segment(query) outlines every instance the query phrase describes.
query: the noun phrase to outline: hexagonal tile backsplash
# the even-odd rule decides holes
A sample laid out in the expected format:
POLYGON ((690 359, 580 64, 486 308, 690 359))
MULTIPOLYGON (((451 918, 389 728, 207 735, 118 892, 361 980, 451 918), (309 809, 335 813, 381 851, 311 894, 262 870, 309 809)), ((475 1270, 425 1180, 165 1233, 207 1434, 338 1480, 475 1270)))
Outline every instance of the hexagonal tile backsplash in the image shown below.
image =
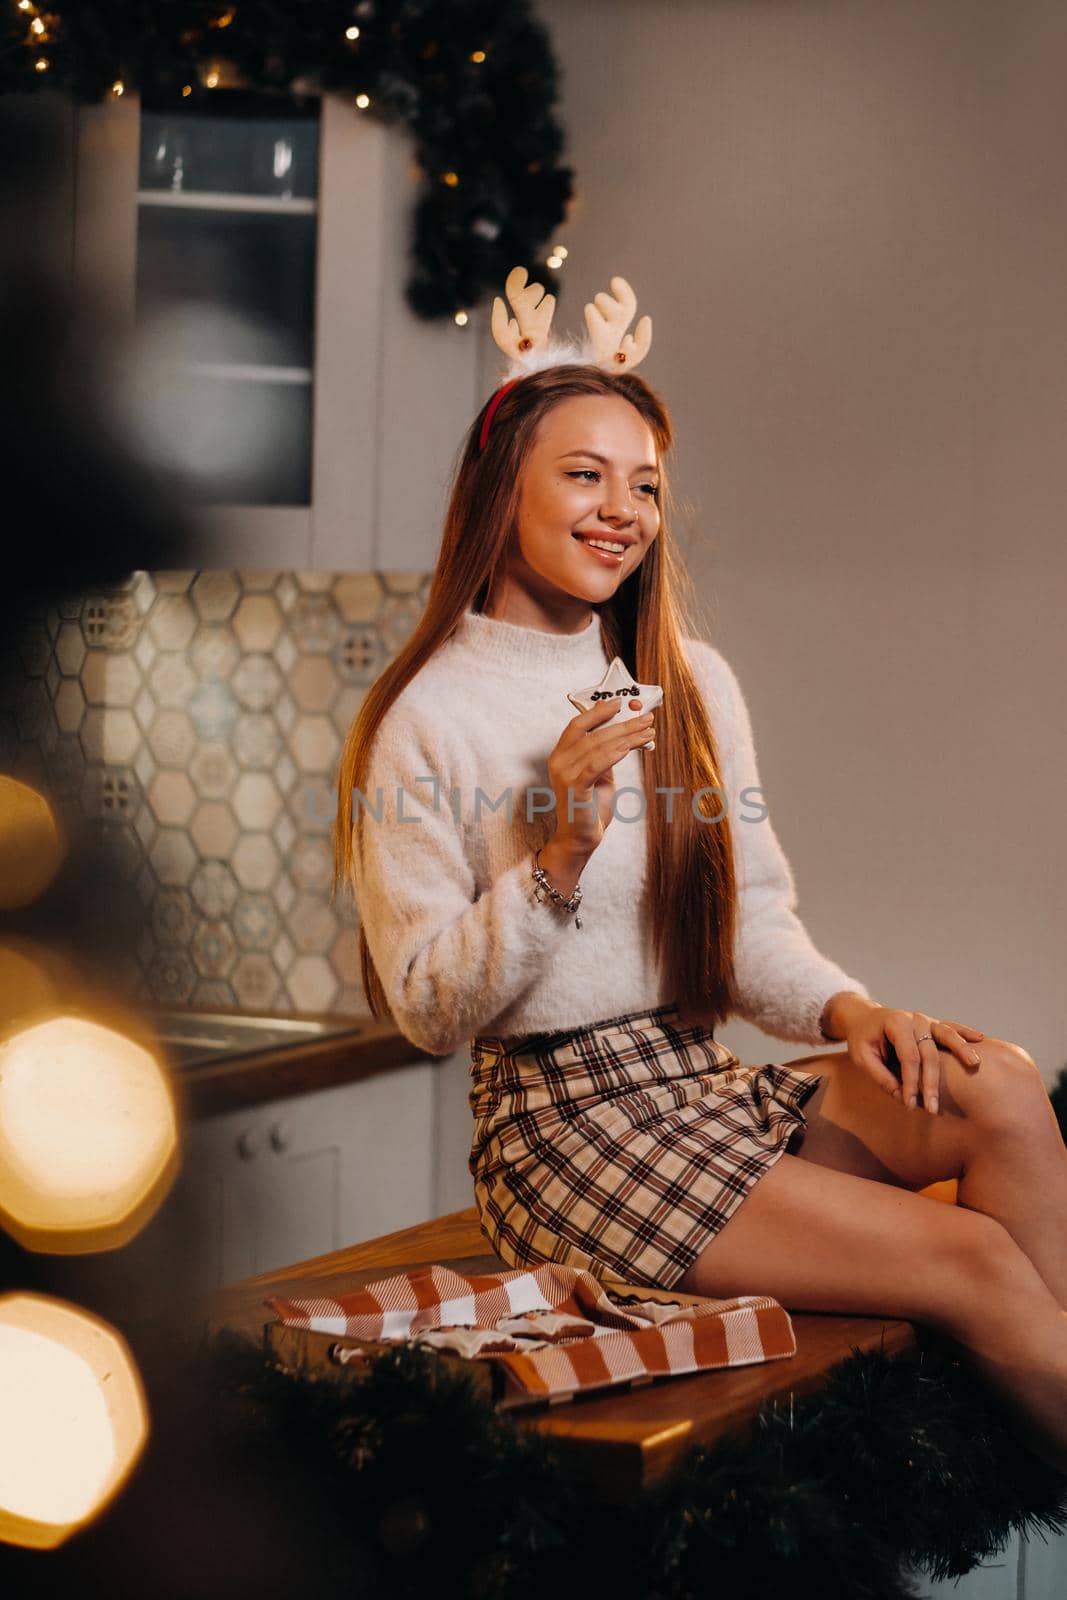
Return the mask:
POLYGON ((16 644, 19 671, 0 714, 0 768, 43 790, 71 829, 102 835, 114 870, 134 884, 146 912, 133 963, 121 986, 143 1000, 200 1007, 366 1013, 351 902, 330 903, 335 774, 344 736, 367 688, 411 633, 424 605, 431 576, 420 573, 137 572, 123 585, 41 612, 16 644))

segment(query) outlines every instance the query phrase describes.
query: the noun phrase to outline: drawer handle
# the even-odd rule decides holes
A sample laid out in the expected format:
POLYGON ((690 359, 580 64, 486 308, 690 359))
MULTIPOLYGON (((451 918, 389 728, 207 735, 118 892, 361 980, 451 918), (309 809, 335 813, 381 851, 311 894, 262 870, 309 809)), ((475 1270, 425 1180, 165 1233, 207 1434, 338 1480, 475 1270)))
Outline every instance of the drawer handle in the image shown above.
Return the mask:
POLYGON ((258 1147, 258 1137, 255 1129, 247 1129, 238 1136, 236 1144, 240 1157, 245 1160, 250 1160, 255 1157, 258 1147))
POLYGON ((292 1143, 291 1133, 285 1125, 276 1123, 271 1126, 269 1133, 270 1144, 275 1151, 279 1153, 286 1151, 292 1143))

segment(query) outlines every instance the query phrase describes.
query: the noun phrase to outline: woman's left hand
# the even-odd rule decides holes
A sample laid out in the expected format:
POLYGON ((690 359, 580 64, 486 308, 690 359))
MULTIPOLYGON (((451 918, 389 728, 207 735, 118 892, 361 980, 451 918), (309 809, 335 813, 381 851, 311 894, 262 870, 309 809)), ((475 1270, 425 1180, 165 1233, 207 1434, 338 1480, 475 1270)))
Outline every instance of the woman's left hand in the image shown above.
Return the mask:
POLYGON ((847 1052, 851 1060, 870 1073, 881 1086, 909 1107, 915 1108, 920 1087, 925 1109, 934 1115, 938 1112, 941 1070, 938 1048, 953 1052, 966 1066, 975 1067, 981 1060, 970 1044, 985 1037, 983 1031, 962 1023, 933 1018, 924 1013, 878 1006, 868 1010, 854 1021, 846 1036, 847 1052), (894 1055, 900 1071, 899 1084, 887 1062, 894 1055))

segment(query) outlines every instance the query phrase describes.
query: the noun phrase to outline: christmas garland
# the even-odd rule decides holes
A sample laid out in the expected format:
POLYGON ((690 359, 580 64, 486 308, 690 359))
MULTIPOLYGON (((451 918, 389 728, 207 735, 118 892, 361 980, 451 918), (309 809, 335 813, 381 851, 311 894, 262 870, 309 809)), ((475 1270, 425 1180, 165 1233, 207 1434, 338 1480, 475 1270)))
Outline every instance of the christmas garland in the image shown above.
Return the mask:
POLYGON ((426 319, 458 315, 498 288, 515 262, 532 262, 562 219, 572 191, 572 170, 558 165, 564 137, 552 109, 557 96, 557 69, 546 30, 533 14, 530 0, 357 0, 168 0, 0 0, 0 93, 58 86, 89 103, 134 90, 155 106, 204 107, 225 83, 298 99, 324 90, 351 93, 366 114, 410 127, 422 180, 414 218, 413 269, 405 294, 413 312, 426 319))
MULTIPOLYGON (((227 1540, 226 1567, 246 1575, 269 1566, 273 1600, 319 1593, 400 1597, 455 1593, 469 1600, 531 1600, 535 1593, 601 1593, 653 1600, 729 1594, 736 1600, 818 1592, 822 1600, 915 1600, 907 1569, 925 1568, 936 1580, 961 1575, 1002 1548, 1012 1530, 1061 1532, 1067 1525, 1067 1482, 1020 1445, 992 1405, 988 1389, 953 1358, 932 1367, 925 1349, 915 1361, 858 1351, 830 1371, 821 1392, 796 1402, 764 1404, 747 1439, 731 1436, 692 1455, 667 1483, 614 1508, 594 1504, 552 1439, 514 1424, 426 1350, 400 1345, 376 1358, 365 1378, 281 1367, 241 1334, 207 1333, 170 1368, 184 1374, 170 1409, 155 1406, 155 1467, 170 1486, 195 1479, 227 1540), (180 1440, 196 1439, 196 1467, 182 1460, 180 1440), (240 1516, 228 1514, 233 1485, 241 1485, 240 1516)), ((177 1526, 185 1512, 171 1491, 167 1499, 177 1526)))

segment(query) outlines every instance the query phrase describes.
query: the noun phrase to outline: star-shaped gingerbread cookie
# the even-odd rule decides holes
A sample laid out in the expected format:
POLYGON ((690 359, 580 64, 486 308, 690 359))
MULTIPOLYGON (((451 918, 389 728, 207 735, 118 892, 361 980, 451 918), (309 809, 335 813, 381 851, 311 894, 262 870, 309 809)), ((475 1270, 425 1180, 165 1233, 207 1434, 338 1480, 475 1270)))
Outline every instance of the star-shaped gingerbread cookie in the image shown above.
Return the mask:
POLYGON ((615 656, 601 681, 592 687, 569 692, 566 698, 580 711, 587 710, 606 700, 618 700, 622 707, 611 720, 616 723, 641 716, 663 703, 663 689, 657 685, 638 684, 619 656, 615 656), (641 711, 630 710, 629 701, 638 697, 642 703, 641 711))

